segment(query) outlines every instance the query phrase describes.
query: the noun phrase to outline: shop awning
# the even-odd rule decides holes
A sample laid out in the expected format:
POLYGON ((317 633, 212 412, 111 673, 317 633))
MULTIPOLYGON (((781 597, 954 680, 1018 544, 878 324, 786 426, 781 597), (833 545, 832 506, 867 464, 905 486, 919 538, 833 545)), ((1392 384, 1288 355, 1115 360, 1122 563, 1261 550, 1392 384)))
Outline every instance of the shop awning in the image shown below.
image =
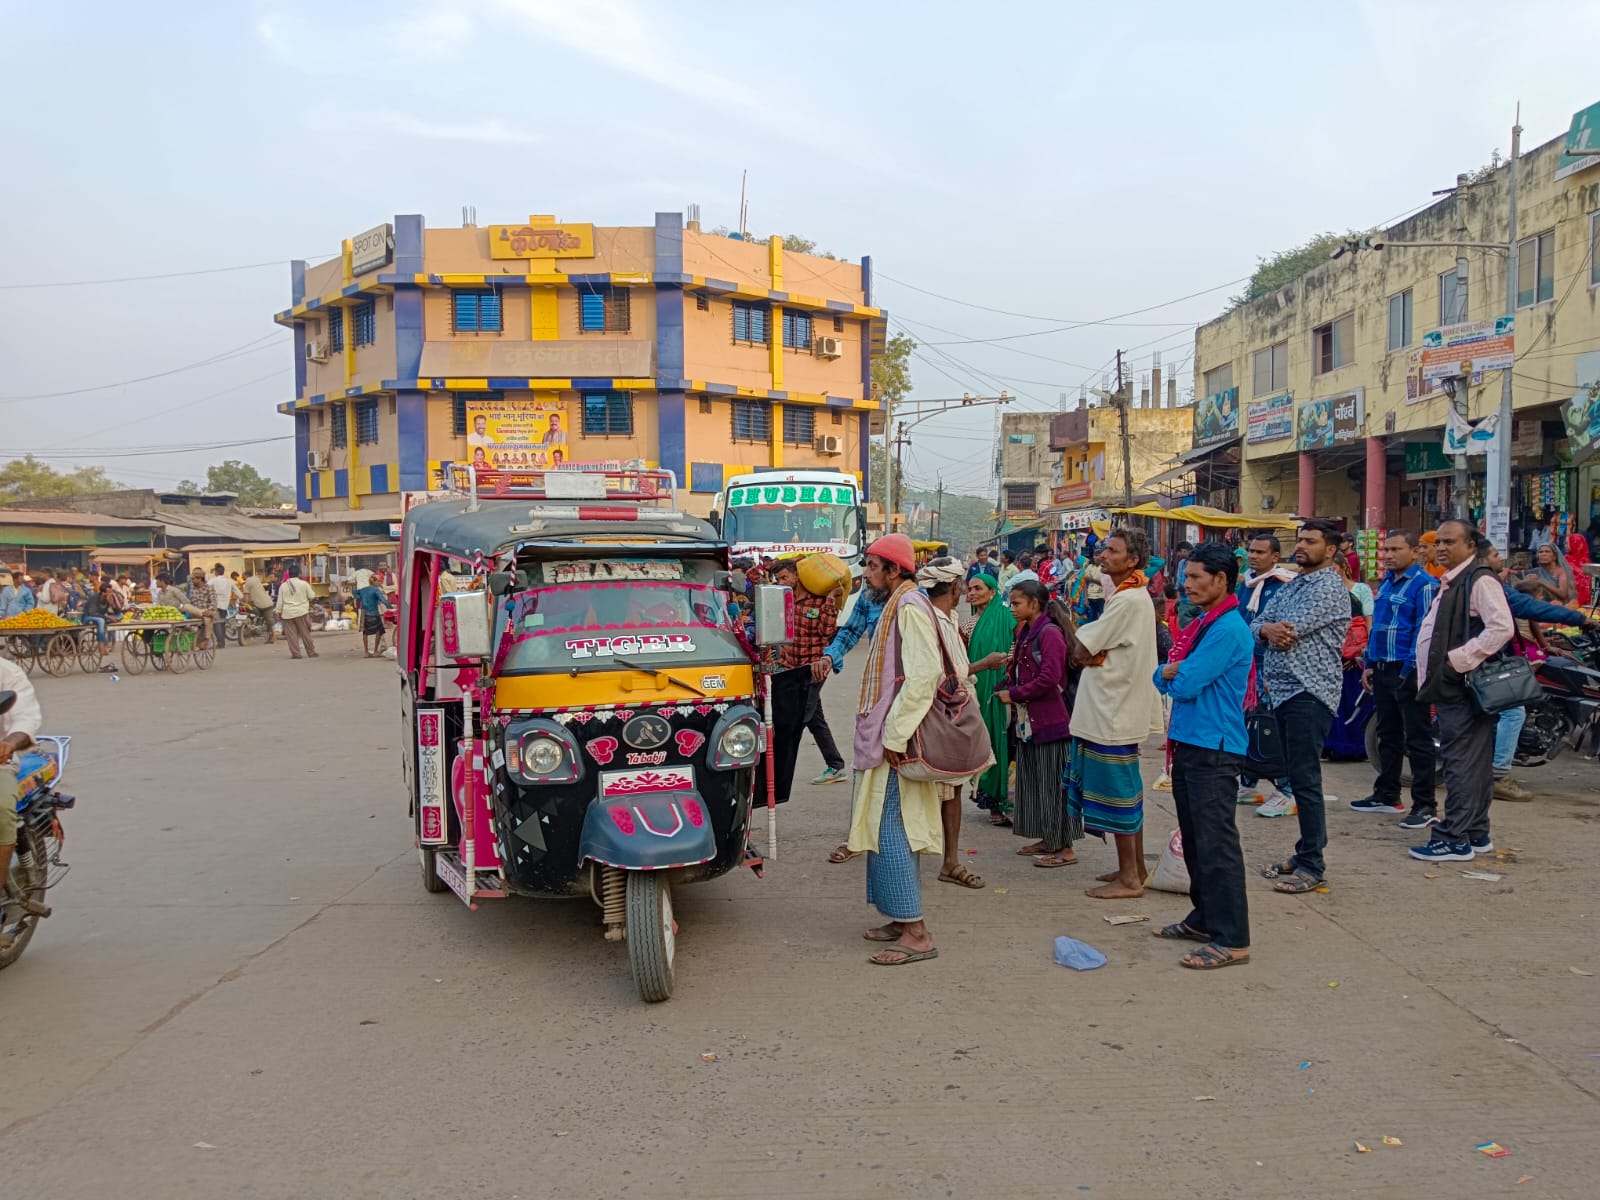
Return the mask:
POLYGON ((175 561, 182 556, 176 551, 152 548, 127 550, 119 549, 91 549, 89 556, 90 562, 108 565, 143 565, 158 561, 175 561))
POLYGON ((1141 490, 1146 490, 1154 486, 1174 481, 1193 474, 1196 468, 1191 464, 1182 463, 1145 480, 1139 485, 1141 490))
POLYGON ((1262 528, 1297 528, 1299 519, 1282 515, 1228 513, 1210 506, 1192 505, 1163 509, 1152 502, 1130 509, 1117 509, 1112 511, 1122 514, 1177 521, 1213 528, 1257 529, 1262 528))

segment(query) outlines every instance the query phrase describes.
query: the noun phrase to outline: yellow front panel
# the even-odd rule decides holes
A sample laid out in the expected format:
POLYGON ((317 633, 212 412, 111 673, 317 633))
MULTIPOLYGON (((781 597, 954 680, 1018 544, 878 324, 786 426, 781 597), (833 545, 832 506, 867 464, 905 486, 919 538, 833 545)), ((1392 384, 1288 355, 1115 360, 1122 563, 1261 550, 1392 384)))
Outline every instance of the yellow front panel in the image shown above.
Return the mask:
POLYGON ((603 705, 641 705, 659 702, 677 703, 747 697, 754 693, 753 668, 747 663, 724 665, 677 665, 657 672, 625 670, 591 671, 573 676, 563 672, 502 677, 496 681, 495 707, 499 709, 555 709, 603 705), (723 687, 708 687, 713 677, 721 679, 723 687), (691 685, 687 687, 669 680, 671 674, 691 685))
POLYGON ((557 340, 559 336, 559 306, 557 293, 554 288, 535 288, 530 291, 531 339, 535 341, 557 340))

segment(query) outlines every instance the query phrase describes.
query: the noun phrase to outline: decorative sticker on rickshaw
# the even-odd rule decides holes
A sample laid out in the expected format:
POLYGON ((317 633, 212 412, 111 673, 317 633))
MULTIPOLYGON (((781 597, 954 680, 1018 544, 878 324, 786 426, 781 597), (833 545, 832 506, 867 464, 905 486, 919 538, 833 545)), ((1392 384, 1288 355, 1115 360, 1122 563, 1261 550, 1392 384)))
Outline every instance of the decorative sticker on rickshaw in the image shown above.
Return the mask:
POLYGON ((667 755, 666 750, 647 752, 628 752, 625 757, 627 764, 631 766, 646 766, 659 765, 665 762, 667 755))
POLYGON ((661 559, 613 561, 586 559, 582 560, 547 562, 543 564, 544 580, 549 583, 566 584, 617 580, 632 581, 680 581, 683 577, 682 561, 661 559))
POLYGON ((567 640, 564 644, 574 660, 613 656, 625 656, 639 654, 691 653, 697 648, 690 635, 641 633, 602 637, 592 637, 567 640))
POLYGON ((699 731, 691 729, 680 729, 675 735, 675 741, 680 753, 685 756, 691 756, 706 742, 706 736, 699 731))
POLYGON ((724 675, 702 675, 700 682, 700 688, 704 691, 718 691, 725 690, 727 686, 724 675))
POLYGON ((447 840, 445 821, 445 788, 443 732, 444 714, 442 709, 420 709, 416 712, 418 745, 417 756, 417 779, 419 795, 420 837, 423 843, 439 844, 447 840))
POLYGON ((612 760, 618 748, 618 741, 615 737, 605 736, 593 739, 586 743, 586 749, 595 762, 601 765, 608 765, 612 760))
POLYGON ((601 772, 601 793, 603 797, 617 797, 660 792, 693 791, 694 785, 694 773, 692 767, 685 766, 658 770, 654 769, 601 772))

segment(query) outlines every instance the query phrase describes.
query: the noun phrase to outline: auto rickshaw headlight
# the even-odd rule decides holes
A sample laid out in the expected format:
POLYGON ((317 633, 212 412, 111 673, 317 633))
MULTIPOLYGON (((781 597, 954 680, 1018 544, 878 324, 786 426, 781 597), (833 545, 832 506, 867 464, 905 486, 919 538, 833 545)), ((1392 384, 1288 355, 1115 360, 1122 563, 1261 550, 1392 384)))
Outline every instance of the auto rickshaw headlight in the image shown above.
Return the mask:
POLYGON ((719 755, 735 762, 753 761, 757 748, 757 733, 751 724, 741 722, 730 726, 723 734, 719 744, 719 755))
POLYGON ((545 736, 529 739, 522 744, 522 769, 529 774, 537 776, 552 774, 563 765, 565 758, 564 746, 553 738, 545 736))

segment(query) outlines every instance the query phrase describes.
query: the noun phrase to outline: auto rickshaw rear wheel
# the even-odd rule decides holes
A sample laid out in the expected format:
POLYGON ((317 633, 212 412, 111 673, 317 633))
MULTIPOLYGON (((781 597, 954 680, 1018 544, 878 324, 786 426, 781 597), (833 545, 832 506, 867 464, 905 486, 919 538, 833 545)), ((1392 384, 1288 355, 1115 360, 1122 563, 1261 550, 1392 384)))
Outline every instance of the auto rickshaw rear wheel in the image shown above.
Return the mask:
POLYGON ((661 873, 652 871, 630 871, 627 876, 626 896, 627 942, 632 973, 642 999, 652 1003, 669 999, 673 990, 676 929, 668 881, 661 873))
POLYGON ((441 893, 448 890, 448 886, 437 873, 437 850, 429 846, 419 846, 422 880, 425 890, 430 893, 441 893))

